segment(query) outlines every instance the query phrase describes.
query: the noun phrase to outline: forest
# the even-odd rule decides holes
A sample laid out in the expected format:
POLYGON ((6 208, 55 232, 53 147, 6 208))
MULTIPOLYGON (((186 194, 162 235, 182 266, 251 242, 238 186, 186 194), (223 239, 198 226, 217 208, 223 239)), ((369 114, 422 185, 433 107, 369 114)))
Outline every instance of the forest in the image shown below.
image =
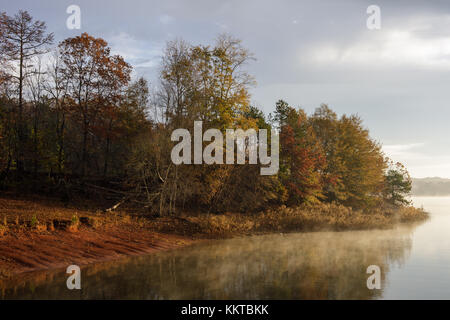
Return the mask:
POLYGON ((257 82, 245 69, 256 57, 242 46, 241 40, 225 34, 219 35, 213 44, 191 44, 179 39, 168 42, 161 58, 157 83, 150 84, 146 79, 132 76, 132 66, 120 56, 113 53, 105 40, 86 33, 55 43, 54 34, 48 31, 45 22, 34 19, 27 11, 21 11, 11 16, 1 13, 0 21, 0 189, 13 193, 35 193, 58 197, 67 203, 82 198, 97 197, 102 189, 114 208, 125 203, 139 207, 154 216, 169 216, 191 211, 221 214, 225 212, 248 213, 283 206, 291 207, 321 203, 330 203, 368 211, 374 208, 407 206, 412 181, 405 167, 383 155, 380 143, 371 138, 359 115, 337 115, 328 105, 322 104, 311 115, 281 99, 275 103, 273 112, 267 115, 251 102, 250 90, 257 82), (174 145, 170 134, 177 128, 193 129, 194 121, 203 121, 204 129, 266 129, 280 137, 280 169, 276 175, 260 176, 260 165, 240 164, 202 165, 174 165, 169 155, 174 145))

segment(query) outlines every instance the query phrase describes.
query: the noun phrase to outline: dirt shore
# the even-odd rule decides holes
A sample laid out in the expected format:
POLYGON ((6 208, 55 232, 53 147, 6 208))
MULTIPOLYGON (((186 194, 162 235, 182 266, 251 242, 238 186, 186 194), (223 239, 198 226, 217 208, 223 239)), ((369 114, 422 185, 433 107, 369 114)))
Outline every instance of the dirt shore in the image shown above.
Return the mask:
POLYGON ((65 267, 73 264, 84 265, 96 262, 112 260, 127 256, 146 254, 178 247, 188 245, 194 241, 192 237, 157 232, 151 229, 143 222, 118 213, 107 214, 86 209, 68 208, 57 202, 46 199, 14 199, 7 197, 0 197, 0 215, 3 232, 0 236, 0 279, 25 272, 65 267), (78 224, 76 228, 63 230, 53 228, 52 221, 70 221, 72 216, 94 218, 98 225, 93 226, 78 224), (29 227, 33 217, 38 221, 34 227, 29 227))
POLYGON ((193 240, 179 236, 154 233, 143 230, 134 230, 123 227, 112 227, 100 233, 94 230, 82 229, 75 233, 64 231, 55 231, 44 234, 30 234, 19 237, 7 236, 0 240, 0 276, 6 277, 24 272, 63 267, 73 264, 80 265, 85 265, 90 263, 117 259, 125 256, 145 254, 190 244, 193 240))
POLYGON ((72 264, 85 265, 90 263, 117 259, 125 256, 145 254, 191 244, 193 240, 179 236, 162 234, 121 226, 117 227, 110 227, 100 232, 86 228, 81 228, 78 232, 56 231, 39 234, 30 233, 23 234, 19 237, 9 235, 0 239, 0 276, 6 277, 24 272, 65 267, 72 264))

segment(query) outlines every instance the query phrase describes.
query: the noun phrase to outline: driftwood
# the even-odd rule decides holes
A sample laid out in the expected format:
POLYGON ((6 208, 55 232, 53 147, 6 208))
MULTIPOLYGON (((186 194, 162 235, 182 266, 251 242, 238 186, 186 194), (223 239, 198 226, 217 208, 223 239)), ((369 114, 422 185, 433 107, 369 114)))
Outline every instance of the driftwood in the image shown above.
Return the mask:
POLYGON ((113 206, 105 210, 105 212, 111 212, 115 210, 116 209, 127 200, 128 200, 126 196, 125 198, 124 198, 116 204, 113 206))
MULTIPOLYGON (((83 186, 94 189, 95 191, 105 195, 109 194, 111 197, 116 198, 117 203, 109 208, 103 210, 103 212, 112 212, 115 210, 127 201, 131 201, 131 202, 140 204, 144 208, 148 208, 152 206, 154 199, 161 195, 161 192, 149 193, 146 188, 147 194, 147 201, 140 201, 138 198, 141 193, 139 190, 129 191, 121 191, 113 189, 100 186, 85 182, 83 186)), ((166 174, 166 180, 167 178, 167 173, 166 174)))
POLYGON ((121 205, 132 197, 128 192, 120 191, 108 188, 103 187, 88 183, 85 183, 86 186, 99 190, 100 190, 106 193, 112 193, 116 195, 122 195, 123 197, 122 199, 111 207, 104 210, 104 212, 111 212, 115 210, 121 205))

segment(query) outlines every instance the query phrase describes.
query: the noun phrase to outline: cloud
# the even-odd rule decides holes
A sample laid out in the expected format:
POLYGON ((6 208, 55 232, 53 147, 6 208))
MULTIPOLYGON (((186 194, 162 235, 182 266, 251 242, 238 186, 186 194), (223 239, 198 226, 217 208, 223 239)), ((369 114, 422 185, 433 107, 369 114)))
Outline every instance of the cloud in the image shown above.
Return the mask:
POLYGON ((227 31, 229 30, 229 26, 227 24, 216 22, 215 25, 222 31, 227 31))
POLYGON ((411 155, 415 153, 410 151, 424 146, 426 144, 424 143, 411 143, 409 144, 404 144, 386 145, 382 147, 383 151, 384 151, 388 154, 394 156, 399 156, 411 155))
POLYGON ((134 69, 133 76, 136 76, 137 74, 154 73, 156 68, 159 64, 160 59, 162 55, 163 45, 162 43, 155 42, 151 42, 144 40, 139 40, 136 38, 125 32, 120 32, 108 38, 112 53, 121 55, 124 59, 132 65, 134 69))
POLYGON ((445 178, 450 178, 450 155, 444 153, 438 154, 431 153, 426 148, 428 144, 422 143, 411 143, 409 144, 399 144, 382 146, 382 148, 386 155, 391 158, 395 162, 400 162, 405 165, 412 176, 417 178, 421 178, 435 176, 439 176, 445 178))
POLYGON ((139 40, 131 35, 125 32, 121 32, 110 37, 109 38, 109 43, 113 52, 121 55, 127 60, 135 60, 157 56, 160 56, 162 53, 162 45, 159 43, 153 43, 147 40, 139 40))
POLYGON ((364 30, 353 42, 346 44, 339 42, 328 41, 312 44, 304 56, 305 61, 318 65, 332 64, 345 66, 377 68, 407 67, 431 69, 435 70, 450 69, 450 35, 436 32, 435 24, 448 28, 450 24, 450 19, 448 15, 441 16, 423 17, 407 20, 403 25, 382 27, 381 30, 374 31, 364 30))
POLYGON ((159 20, 162 24, 166 25, 169 24, 174 21, 174 18, 172 16, 165 14, 159 16, 159 20))

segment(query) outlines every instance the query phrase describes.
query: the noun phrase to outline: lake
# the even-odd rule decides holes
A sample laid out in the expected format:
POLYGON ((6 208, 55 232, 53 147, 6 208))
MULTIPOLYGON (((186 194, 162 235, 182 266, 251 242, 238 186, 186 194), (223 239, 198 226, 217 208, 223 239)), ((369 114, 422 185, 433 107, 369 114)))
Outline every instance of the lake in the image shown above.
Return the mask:
POLYGON ((35 272, 21 275, 3 283, 0 293, 2 299, 450 299, 450 197, 417 197, 413 199, 415 206, 423 206, 431 215, 431 219, 421 224, 403 225, 387 230, 277 234, 203 242, 192 246, 145 256, 133 257, 111 262, 94 264, 81 269, 81 290, 68 290, 66 286, 67 273, 63 270, 35 272), (369 265, 378 265, 381 270, 381 289, 368 289, 366 283, 369 276, 366 272, 369 265))

